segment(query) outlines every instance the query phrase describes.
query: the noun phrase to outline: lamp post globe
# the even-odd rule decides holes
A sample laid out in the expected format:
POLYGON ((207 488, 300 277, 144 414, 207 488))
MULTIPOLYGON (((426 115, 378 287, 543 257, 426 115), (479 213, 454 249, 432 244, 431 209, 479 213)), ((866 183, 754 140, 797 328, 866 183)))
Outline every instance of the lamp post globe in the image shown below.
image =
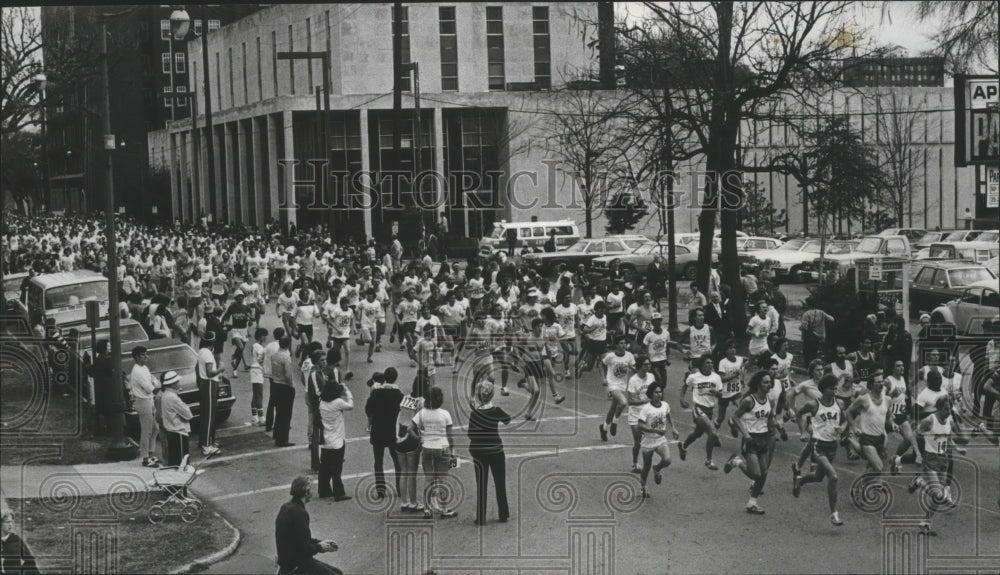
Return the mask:
POLYGON ((191 19, 187 11, 183 7, 178 7, 171 12, 170 19, 171 32, 175 40, 181 41, 187 37, 190 31, 191 23, 191 19))

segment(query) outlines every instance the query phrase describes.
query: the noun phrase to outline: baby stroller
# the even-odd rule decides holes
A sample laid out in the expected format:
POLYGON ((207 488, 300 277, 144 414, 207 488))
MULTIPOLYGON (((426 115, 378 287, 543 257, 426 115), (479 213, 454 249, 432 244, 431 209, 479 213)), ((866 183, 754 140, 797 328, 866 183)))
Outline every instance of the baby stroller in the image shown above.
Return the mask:
POLYGON ((185 523, 194 523, 199 519, 203 508, 203 503, 191 494, 188 488, 197 476, 205 471, 187 463, 189 456, 185 455, 179 466, 163 467, 153 472, 151 486, 160 488, 168 494, 167 498, 157 502, 149 509, 148 516, 151 523, 157 524, 163 522, 168 515, 179 515, 185 523))

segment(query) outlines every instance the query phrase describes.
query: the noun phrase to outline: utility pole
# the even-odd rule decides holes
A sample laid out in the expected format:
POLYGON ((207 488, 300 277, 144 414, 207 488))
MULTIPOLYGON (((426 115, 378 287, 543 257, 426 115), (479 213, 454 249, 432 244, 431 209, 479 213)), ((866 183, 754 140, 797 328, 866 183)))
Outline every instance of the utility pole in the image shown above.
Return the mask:
MULTIPOLYGON (((210 209, 209 213, 214 223, 218 214, 215 190, 214 142, 211 97, 211 92, 209 68, 209 53, 207 36, 209 32, 207 6, 202 4, 202 32, 201 36, 202 44, 203 74, 205 102, 205 120, 207 139, 207 187, 210 209)), ((221 69, 216 71, 221 74, 221 69)))
MULTIPOLYGON (((402 62, 402 23, 403 9, 402 2, 396 1, 393 6, 393 128, 392 140, 393 146, 393 161, 397 166, 401 161, 402 154, 401 149, 402 80, 403 67, 402 62)), ((391 184, 392 206, 399 205, 401 181, 396 180, 391 184)), ((384 170, 385 166, 381 165, 380 157, 380 168, 384 170)))
MULTIPOLYGON (((414 182, 418 181, 418 177, 422 170, 422 136, 421 103, 419 77, 419 66, 417 62, 413 62, 406 65, 411 69, 413 74, 412 79, 413 84, 415 125, 414 130, 414 148, 415 152, 414 167, 414 182)), ((428 227, 426 220, 425 214, 421 214, 421 237, 423 237, 425 231, 428 227)), ((415 194, 422 194, 422 189, 416 189, 415 194)), ((414 203, 422 209, 422 201, 414 203)))

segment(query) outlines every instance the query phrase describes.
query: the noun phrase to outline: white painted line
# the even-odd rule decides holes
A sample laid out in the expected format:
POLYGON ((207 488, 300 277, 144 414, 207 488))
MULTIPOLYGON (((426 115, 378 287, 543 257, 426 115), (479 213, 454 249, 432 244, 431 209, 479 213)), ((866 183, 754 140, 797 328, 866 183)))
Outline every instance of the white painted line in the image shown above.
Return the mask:
MULTIPOLYGON (((215 464, 254 457, 300 450, 308 447, 307 443, 288 447, 279 447, 244 453, 226 456, 213 457, 202 461, 199 465, 207 467, 215 464)), ((581 414, 568 416, 550 417, 543 418, 539 423, 551 421, 559 421, 581 419, 591 419, 603 417, 595 414, 581 414)), ((369 441, 369 436, 365 435, 346 439, 346 443, 353 443, 365 441, 369 441)), ((462 426, 454 426, 453 429, 458 430, 463 430, 468 427, 464 425, 462 426)))
MULTIPOLYGON (((518 453, 507 455, 507 459, 512 459, 552 455, 556 455, 573 452, 606 450, 626 448, 632 446, 624 444, 602 444, 600 445, 584 446, 571 448, 546 450, 518 453)), ((289 483, 241 492, 222 495, 212 498, 211 501, 217 502, 273 492, 289 490, 289 483)), ((374 472, 363 472, 341 476, 342 481, 352 480, 374 475, 374 472)), ((464 462, 470 462, 469 458, 460 458, 464 462)), ((508 449, 512 447, 507 445, 508 449)))

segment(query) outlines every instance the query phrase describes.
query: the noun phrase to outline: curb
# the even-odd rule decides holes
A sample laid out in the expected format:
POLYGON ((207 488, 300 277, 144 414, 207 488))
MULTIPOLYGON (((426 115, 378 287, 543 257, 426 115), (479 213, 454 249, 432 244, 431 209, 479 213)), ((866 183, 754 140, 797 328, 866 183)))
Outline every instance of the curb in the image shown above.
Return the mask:
POLYGON ((228 558, 233 555, 241 543, 242 535, 240 530, 221 514, 214 510, 211 511, 217 514, 230 529, 234 534, 233 540, 227 546, 220 550, 195 560, 170 571, 171 574, 182 574, 191 573, 197 570, 203 569, 228 558))

